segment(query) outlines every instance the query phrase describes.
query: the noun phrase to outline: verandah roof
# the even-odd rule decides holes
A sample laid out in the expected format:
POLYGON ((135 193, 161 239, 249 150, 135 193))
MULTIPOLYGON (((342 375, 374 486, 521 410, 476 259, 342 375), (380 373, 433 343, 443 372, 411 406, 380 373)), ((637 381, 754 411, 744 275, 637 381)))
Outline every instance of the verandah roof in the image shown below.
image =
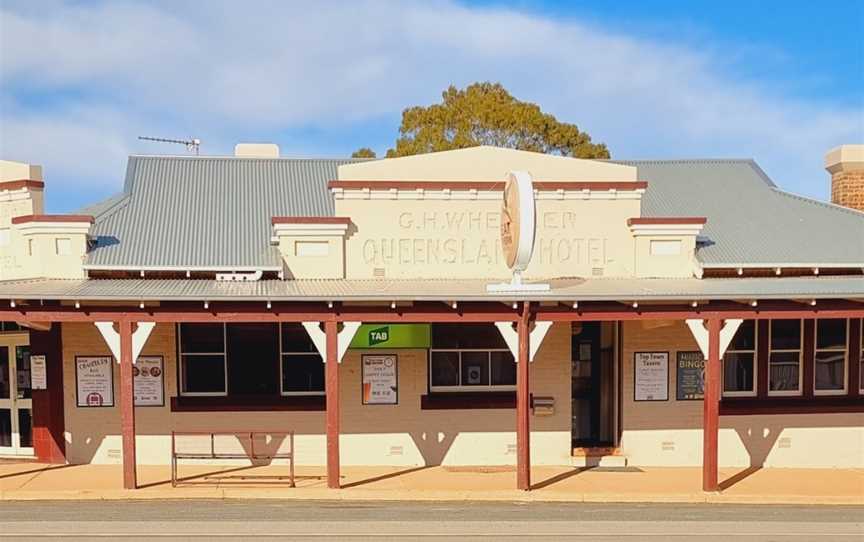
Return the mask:
POLYGON ((551 290, 523 295, 506 292, 487 293, 486 285, 501 282, 494 279, 391 279, 359 280, 343 279, 321 280, 267 280, 252 282, 232 282, 209 280, 172 279, 48 279, 0 281, 0 298, 11 299, 134 301, 160 300, 169 301, 251 301, 258 300, 281 301, 509 301, 526 298, 538 301, 673 301, 791 299, 864 299, 864 276, 820 276, 805 277, 679 279, 593 279, 563 278, 550 280, 551 290))

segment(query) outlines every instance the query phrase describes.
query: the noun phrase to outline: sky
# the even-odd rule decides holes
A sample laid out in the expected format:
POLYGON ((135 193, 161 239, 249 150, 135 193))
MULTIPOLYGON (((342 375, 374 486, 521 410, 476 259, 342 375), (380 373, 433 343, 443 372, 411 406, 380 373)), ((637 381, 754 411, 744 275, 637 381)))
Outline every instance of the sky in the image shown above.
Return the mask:
POLYGON ((182 146, 138 141, 137 135, 201 139, 201 154, 230 155, 236 142, 275 142, 286 156, 344 157, 363 145, 383 154, 395 141, 403 108, 438 102, 447 85, 462 87, 476 81, 500 81, 516 98, 537 103, 560 120, 578 125, 619 159, 754 158, 778 186, 789 191, 822 200, 829 197, 829 178, 823 167, 824 152, 843 143, 864 143, 864 0, 833 0, 827 3, 798 0, 681 0, 551 1, 355 1, 322 3, 278 1, 4 1, 0 2, 0 158, 44 165, 48 213, 69 212, 121 191, 128 154, 186 154, 182 146))

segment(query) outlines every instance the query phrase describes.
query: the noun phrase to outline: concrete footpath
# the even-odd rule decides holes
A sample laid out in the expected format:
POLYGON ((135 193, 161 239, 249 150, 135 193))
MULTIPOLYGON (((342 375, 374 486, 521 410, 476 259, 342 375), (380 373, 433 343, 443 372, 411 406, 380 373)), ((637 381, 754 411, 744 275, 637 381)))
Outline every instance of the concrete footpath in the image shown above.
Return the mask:
POLYGON ((419 467, 413 468, 343 467, 342 490, 327 489, 323 467, 297 467, 297 488, 286 487, 287 466, 222 466, 190 465, 181 467, 182 482, 177 488, 171 487, 169 468, 160 466, 138 466, 139 490, 122 490, 122 469, 116 465, 47 465, 29 462, 0 463, 0 500, 135 499, 283 499, 320 500, 513 501, 699 503, 864 505, 864 469, 721 469, 721 492, 707 495, 701 491, 701 468, 601 468, 537 467, 532 470, 533 491, 527 492, 514 490, 515 474, 513 468, 473 468, 419 467))

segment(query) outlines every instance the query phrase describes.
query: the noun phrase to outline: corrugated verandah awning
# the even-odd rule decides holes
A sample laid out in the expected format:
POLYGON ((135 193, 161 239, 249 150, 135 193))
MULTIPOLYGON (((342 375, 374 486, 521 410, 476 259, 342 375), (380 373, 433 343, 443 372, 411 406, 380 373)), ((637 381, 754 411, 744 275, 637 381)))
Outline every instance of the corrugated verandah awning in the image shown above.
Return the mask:
POLYGON ((251 282, 181 279, 47 279, 0 281, 0 299, 58 300, 145 301, 149 300, 180 301, 208 300, 237 301, 269 300, 274 301, 507 301, 530 298, 535 301, 682 301, 760 299, 864 299, 864 276, 822 276, 812 277, 680 279, 600 279, 560 278, 547 280, 551 286, 550 291, 523 293, 503 292, 487 293, 487 284, 500 283, 501 279, 397 279, 267 280, 251 282))

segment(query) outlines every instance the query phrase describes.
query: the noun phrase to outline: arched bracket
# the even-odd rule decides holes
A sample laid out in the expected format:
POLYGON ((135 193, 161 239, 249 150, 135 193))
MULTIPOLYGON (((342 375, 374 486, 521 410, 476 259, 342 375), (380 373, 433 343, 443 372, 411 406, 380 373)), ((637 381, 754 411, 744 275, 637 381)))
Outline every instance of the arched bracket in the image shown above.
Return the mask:
MULTIPOLYGON (((343 329, 337 333, 337 362, 341 363, 344 356, 352 340, 361 324, 361 322, 347 321, 343 323, 343 329)), ((312 321, 310 322, 301 322, 325 363, 327 358, 326 349, 326 334, 320 327, 320 322, 312 321)))
MULTIPOLYGON (((553 322, 549 321, 535 321, 534 328, 530 331, 529 340, 529 362, 533 362, 537 352, 553 322)), ((518 362, 518 351, 519 347, 517 330, 513 327, 512 322, 495 322, 495 324, 516 361, 518 362)))
MULTIPOLYGON (((686 322, 704 357, 708 359, 709 337, 708 330, 703 319, 687 319, 686 322)), ((743 321, 742 319, 727 319, 721 328, 720 335, 719 356, 722 358, 732 339, 743 321)))
MULTIPOLYGON (((111 351, 116 361, 119 363, 121 358, 120 345, 120 337, 118 332, 114 327, 114 322, 102 322, 94 322, 94 323, 111 351)), ((132 334, 132 362, 135 363, 155 326, 155 322, 138 322, 137 327, 132 334)))

